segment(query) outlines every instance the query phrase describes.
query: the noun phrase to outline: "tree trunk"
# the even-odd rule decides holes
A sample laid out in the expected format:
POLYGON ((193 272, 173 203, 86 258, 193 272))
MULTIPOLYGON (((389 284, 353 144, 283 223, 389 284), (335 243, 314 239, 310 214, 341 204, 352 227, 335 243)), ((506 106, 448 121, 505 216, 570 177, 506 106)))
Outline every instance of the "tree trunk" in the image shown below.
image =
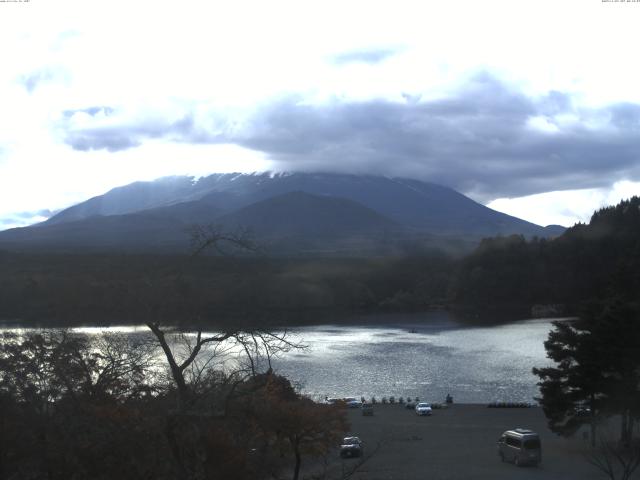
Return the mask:
POLYGON ((596 447, 596 417, 595 402, 595 398, 593 394, 591 394, 589 408, 590 406, 590 439, 591 447, 594 448, 596 447))
MULTIPOLYGON (((4 466, 5 448, 4 449, 5 444, 4 440, 5 436, 0 439, 0 480, 5 480, 5 470, 4 466)), ((0 432, 6 432, 6 423, 4 411, 2 411, 4 405, 0 404, 0 432)))
POLYGON ((176 469, 178 472, 180 477, 185 479, 189 478, 188 472, 185 465, 180 444, 177 438, 177 431, 178 426, 177 424, 178 420, 176 416, 170 413, 166 418, 165 433, 170 450, 175 461, 176 469))
POLYGON ((295 462, 295 466, 294 471, 293 480, 297 480, 299 479, 299 475, 301 464, 301 456, 299 448, 299 444, 298 439, 292 439, 292 443, 294 448, 295 462))
POLYGON ((177 411, 182 412, 186 406, 189 390, 184 377, 183 370, 178 366, 173 354, 166 340, 164 332, 160 329, 158 325, 148 322, 147 325, 156 337, 165 355, 167 361, 169 365, 172 376, 177 388, 178 397, 177 400, 177 411))
POLYGON ((621 414, 621 443, 625 448, 630 446, 632 438, 633 431, 633 423, 630 411, 626 408, 621 414))

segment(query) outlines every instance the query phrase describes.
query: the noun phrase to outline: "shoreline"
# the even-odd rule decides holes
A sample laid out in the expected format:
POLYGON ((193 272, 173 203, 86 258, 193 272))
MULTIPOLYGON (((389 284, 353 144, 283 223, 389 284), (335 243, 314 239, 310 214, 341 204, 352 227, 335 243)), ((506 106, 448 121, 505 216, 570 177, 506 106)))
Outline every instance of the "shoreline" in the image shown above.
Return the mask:
MULTIPOLYGON (((239 324, 249 328, 261 328, 286 329, 325 326, 341 327, 374 325, 391 327, 404 324, 423 323, 420 319, 442 315, 447 317, 447 322, 453 322, 462 327, 476 327, 505 325, 530 320, 542 320, 575 318, 571 315, 561 315, 556 317, 525 315, 521 309, 517 313, 511 310, 481 311, 459 309, 454 306, 439 306, 420 310, 392 311, 381 309, 369 309, 354 311, 334 310, 330 309, 272 312, 268 312, 269 319, 273 315, 294 316, 302 320, 298 322, 243 322, 229 324, 229 319, 234 316, 221 314, 217 317, 228 319, 200 324, 182 322, 166 323, 169 328, 189 330, 202 329, 228 328, 232 325, 237 328, 239 324)), ((119 321, 76 322, 42 321, 0 318, 0 329, 22 328, 39 329, 98 328, 128 328, 145 326, 144 321, 125 320, 119 321)))

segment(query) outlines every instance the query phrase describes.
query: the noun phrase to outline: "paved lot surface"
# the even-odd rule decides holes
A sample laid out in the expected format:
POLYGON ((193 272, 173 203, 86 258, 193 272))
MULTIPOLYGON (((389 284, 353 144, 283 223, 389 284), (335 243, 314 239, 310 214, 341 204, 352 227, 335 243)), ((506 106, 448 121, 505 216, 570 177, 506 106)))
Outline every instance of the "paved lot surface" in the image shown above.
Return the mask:
MULTIPOLYGON (((532 479, 585 480, 606 478, 585 460, 588 447, 582 438, 570 440, 560 438, 548 430, 543 412, 539 407, 518 409, 496 409, 478 405, 455 405, 445 410, 434 410, 432 417, 417 417, 413 411, 398 405, 376 405, 374 417, 363 417, 359 410, 350 410, 348 414, 352 425, 352 434, 359 436, 365 444, 365 458, 369 457, 350 478, 360 480, 373 480, 392 479, 396 480, 483 479, 532 479), (539 467, 517 467, 509 463, 501 463, 497 454, 496 442, 502 431, 516 427, 529 428, 541 435, 543 460, 539 467)), ((359 463, 358 459, 339 460, 336 453, 329 466, 327 478, 340 478, 359 463)))

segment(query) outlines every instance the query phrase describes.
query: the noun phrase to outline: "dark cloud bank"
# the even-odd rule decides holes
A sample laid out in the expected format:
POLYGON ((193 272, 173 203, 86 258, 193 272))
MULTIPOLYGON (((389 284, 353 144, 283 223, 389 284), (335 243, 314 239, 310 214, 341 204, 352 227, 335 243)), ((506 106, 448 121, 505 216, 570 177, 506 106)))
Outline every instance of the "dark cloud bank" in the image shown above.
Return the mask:
MULTIPOLYGON (((75 114, 82 113, 95 117, 99 115, 107 117, 115 115, 117 120, 118 113, 114 108, 107 106, 93 106, 81 109, 63 111, 63 127, 65 131, 65 142, 75 150, 84 151, 104 149, 113 152, 123 150, 139 146, 144 138, 160 138, 170 136, 174 137, 178 141, 197 141, 194 131, 193 118, 188 117, 176 122, 167 123, 160 119, 152 119, 144 123, 134 123, 126 122, 119 124, 104 126, 97 126, 79 129, 70 129, 70 121, 75 114)), ((206 141, 215 141, 209 135, 206 141)))
POLYGON ((240 127, 222 122, 216 126, 216 134, 197 125, 190 116, 172 123, 157 121, 136 125, 67 131, 67 143, 79 150, 99 149, 120 150, 138 145, 146 138, 164 137, 190 143, 232 143, 266 153, 281 170, 328 171, 408 176, 446 185, 485 201, 503 196, 518 196, 556 190, 607 187, 619 179, 640 179, 640 105, 623 103, 596 110, 575 109, 569 96, 560 92, 552 92, 542 98, 532 99, 487 75, 480 75, 467 84, 453 97, 438 100, 397 102, 382 100, 306 105, 297 98, 287 98, 267 105, 240 127), (540 117, 553 126, 556 116, 564 114, 577 116, 579 121, 559 127, 556 132, 548 132, 529 127, 531 117, 540 117), (595 122, 599 127, 587 127, 595 122))

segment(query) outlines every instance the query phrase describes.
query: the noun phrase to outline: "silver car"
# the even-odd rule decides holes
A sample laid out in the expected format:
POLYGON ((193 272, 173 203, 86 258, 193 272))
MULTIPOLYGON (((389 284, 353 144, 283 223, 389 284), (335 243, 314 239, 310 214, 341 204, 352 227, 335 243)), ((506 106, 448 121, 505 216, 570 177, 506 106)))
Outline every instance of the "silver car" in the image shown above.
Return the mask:
POLYGON ((531 465, 538 465, 541 461, 541 442, 538 434, 528 429, 517 428, 517 429, 505 431, 498 440, 497 448, 500 459, 504 462, 513 462, 516 466, 531 465))
POLYGON ((432 413, 432 409, 431 404, 423 402, 419 402, 415 407, 415 411, 417 415, 422 416, 430 416, 432 413))

